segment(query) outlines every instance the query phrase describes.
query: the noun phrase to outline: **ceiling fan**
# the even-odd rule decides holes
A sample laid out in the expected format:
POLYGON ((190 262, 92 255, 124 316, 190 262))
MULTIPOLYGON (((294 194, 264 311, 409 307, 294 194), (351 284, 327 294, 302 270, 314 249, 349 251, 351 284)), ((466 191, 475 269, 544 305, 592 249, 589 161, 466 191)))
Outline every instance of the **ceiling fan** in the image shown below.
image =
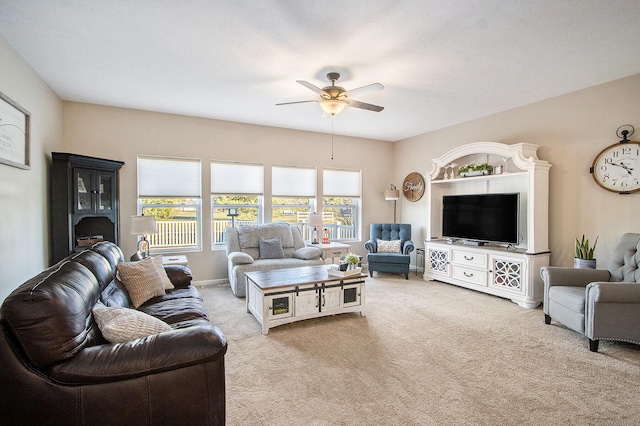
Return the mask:
POLYGON ((323 110, 323 111, 332 116, 341 112, 346 106, 364 109, 377 112, 383 111, 384 107, 358 101, 350 98, 355 95, 360 95, 371 92, 384 89, 383 85, 379 83, 375 83, 356 88, 348 91, 342 87, 335 85, 335 82, 340 78, 340 74, 336 72, 331 72, 327 74, 327 78, 332 84, 321 89, 307 81, 297 80, 298 83, 320 95, 321 99, 281 103, 276 106, 301 103, 318 102, 323 110))

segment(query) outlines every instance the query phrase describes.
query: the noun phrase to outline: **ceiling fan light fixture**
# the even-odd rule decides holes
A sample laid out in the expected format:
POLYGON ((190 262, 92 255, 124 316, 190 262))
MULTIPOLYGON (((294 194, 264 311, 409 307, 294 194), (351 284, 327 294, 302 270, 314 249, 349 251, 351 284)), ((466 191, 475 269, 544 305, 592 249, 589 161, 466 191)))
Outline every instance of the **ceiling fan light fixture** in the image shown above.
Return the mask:
POLYGON ((320 105, 324 112, 333 116, 343 111, 347 104, 345 101, 338 99, 326 99, 319 101, 320 105))

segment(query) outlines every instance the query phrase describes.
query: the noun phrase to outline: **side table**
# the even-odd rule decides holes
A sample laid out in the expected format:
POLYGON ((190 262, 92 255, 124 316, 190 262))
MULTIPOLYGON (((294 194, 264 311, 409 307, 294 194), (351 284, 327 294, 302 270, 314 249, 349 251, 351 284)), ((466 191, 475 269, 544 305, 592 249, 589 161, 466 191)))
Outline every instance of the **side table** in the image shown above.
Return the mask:
POLYGON ((415 269, 416 273, 416 277, 418 274, 418 270, 420 270, 420 272, 424 272, 425 264, 425 249, 423 248, 416 248, 416 267, 415 269))
POLYGON ((336 256, 339 260, 342 256, 343 257, 349 253, 351 249, 350 245, 334 242, 328 243, 321 243, 312 245, 322 249, 323 253, 322 258, 326 260, 327 258, 331 258, 331 263, 334 264, 336 256))
POLYGON ((179 265, 183 266, 188 267, 188 263, 187 258, 185 255, 173 255, 171 256, 162 256, 163 265, 165 266, 170 265, 179 265))

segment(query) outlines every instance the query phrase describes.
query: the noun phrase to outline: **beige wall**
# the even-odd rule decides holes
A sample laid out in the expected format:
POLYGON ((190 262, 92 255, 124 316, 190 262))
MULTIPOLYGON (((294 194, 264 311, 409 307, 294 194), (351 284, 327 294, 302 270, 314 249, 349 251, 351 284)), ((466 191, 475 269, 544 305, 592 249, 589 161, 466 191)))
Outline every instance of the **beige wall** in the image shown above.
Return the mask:
MULTIPOLYGON (((640 74, 630 77, 490 116, 405 140, 394 144, 394 182, 400 185, 408 173, 417 171, 425 175, 431 170, 431 159, 439 157, 452 148, 467 143, 481 141, 494 141, 508 144, 526 142, 539 145, 538 157, 551 163, 550 176, 550 244, 552 265, 572 266, 574 238, 584 233, 592 239, 599 235, 600 239, 595 253, 600 267, 607 267, 611 250, 617 238, 624 232, 640 232, 638 213, 640 209, 640 193, 621 195, 605 191, 594 182, 589 172, 594 158, 603 148, 617 142, 616 129, 623 124, 631 124, 637 129, 632 140, 640 140, 640 74)), ((401 202, 402 220, 414 224, 414 241, 422 242, 426 235, 427 204, 425 198, 413 204, 405 200, 401 202)))
MULTIPOLYGON (((142 111, 70 102, 64 102, 64 149, 69 152, 124 161, 121 171, 121 247, 127 256, 135 251, 136 237, 128 234, 130 216, 136 214, 136 156, 140 154, 195 158, 202 161, 203 184, 203 251, 186 253, 196 281, 225 280, 227 276, 225 251, 211 250, 211 233, 208 195, 210 191, 210 159, 263 163, 267 169, 273 164, 316 166, 320 172, 324 168, 361 169, 363 184, 363 238, 368 239, 368 225, 372 222, 391 221, 393 217, 392 203, 384 201, 383 192, 392 180, 392 143, 373 140, 336 136, 334 142, 334 160, 331 160, 331 135, 324 134, 142 111)), ((355 242, 352 246, 354 252, 365 255, 364 242, 355 242)), ((269 193, 270 183, 267 179, 264 190, 269 193)))
POLYGON ((48 168, 50 160, 49 152, 58 149, 62 146, 62 103, 52 90, 44 83, 4 40, 0 37, 0 91, 9 97, 31 113, 30 140, 30 170, 24 170, 0 164, 0 301, 4 299, 12 290, 27 279, 43 270, 48 264, 48 186, 48 168))

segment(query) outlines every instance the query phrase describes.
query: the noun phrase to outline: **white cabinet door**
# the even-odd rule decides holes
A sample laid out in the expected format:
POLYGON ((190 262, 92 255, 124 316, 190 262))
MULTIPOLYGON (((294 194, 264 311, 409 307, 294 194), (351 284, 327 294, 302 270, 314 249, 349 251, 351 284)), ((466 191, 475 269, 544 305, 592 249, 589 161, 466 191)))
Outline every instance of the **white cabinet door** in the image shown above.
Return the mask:
POLYGON ((267 318, 269 320, 273 320, 281 318, 292 317, 293 315, 293 300, 291 294, 281 294, 279 295, 274 295, 266 296, 266 301, 268 309, 267 318))
POLYGON ((491 256, 493 277, 491 281, 491 286, 493 287, 518 293, 523 293, 525 278, 525 264, 521 259, 510 258, 499 256, 491 256))
POLYGON ((362 303, 362 288, 363 284, 354 284, 350 285, 345 285, 342 291, 342 307, 345 308, 356 306, 360 306, 362 303))
POLYGON ((319 312, 319 298, 317 290, 310 290, 308 291, 300 291, 295 297, 295 316, 302 316, 312 314, 319 312))
POLYGON ((448 277, 450 273, 450 267, 449 269, 450 261, 450 253, 448 249, 444 249, 439 247, 435 247, 427 246, 426 262, 426 266, 429 273, 433 275, 438 275, 448 277))
POLYGON ((342 291, 340 287, 333 287, 331 288, 326 288, 323 293, 321 299, 321 312, 328 312, 340 309, 340 302, 342 291))

